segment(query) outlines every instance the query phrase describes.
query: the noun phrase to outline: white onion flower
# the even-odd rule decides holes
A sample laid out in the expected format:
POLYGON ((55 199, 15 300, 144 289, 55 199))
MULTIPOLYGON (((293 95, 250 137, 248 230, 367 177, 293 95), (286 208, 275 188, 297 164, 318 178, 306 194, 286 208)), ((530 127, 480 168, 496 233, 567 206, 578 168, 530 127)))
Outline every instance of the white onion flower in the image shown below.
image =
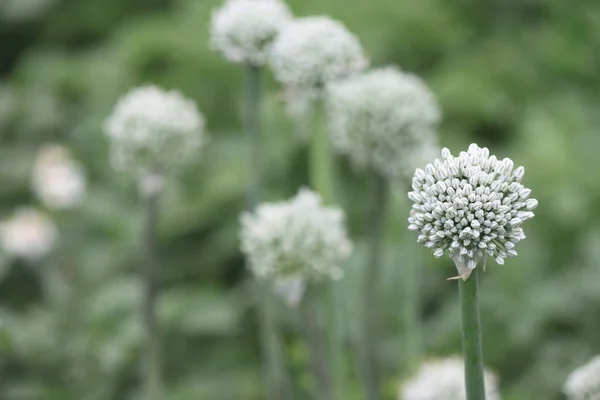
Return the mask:
POLYGON ((323 206, 318 195, 307 189, 301 189, 295 197, 287 201, 275 203, 266 203, 259 205, 254 213, 244 212, 241 217, 241 248, 250 261, 251 269, 257 277, 277 280, 297 278, 317 280, 326 279, 339 279, 343 274, 340 264, 349 257, 352 247, 344 225, 344 212, 339 208, 323 206))
POLYGON ((32 179, 33 191, 46 207, 53 209, 65 209, 74 207, 80 204, 85 196, 86 188, 86 180, 83 170, 79 164, 72 159, 67 149, 59 145, 49 145, 42 148, 37 155, 33 170, 32 179))
POLYGON ((16 211, 12 217, 0 223, 0 246, 5 253, 12 257, 24 259, 30 261, 36 261, 41 259, 48 255, 54 247, 58 234, 57 230, 53 222, 44 214, 34 209, 27 208, 23 208, 16 211))
POLYGON ((132 90, 119 100, 112 114, 107 120, 105 129, 110 141, 112 161, 116 169, 140 172, 163 173, 186 164, 193 159, 205 142, 204 131, 204 118, 193 101, 185 98, 182 94, 176 91, 165 91, 155 86, 142 86, 132 90))
POLYGON ((437 136, 436 129, 441 117, 441 112, 434 95, 424 83, 415 75, 403 72, 396 68, 388 67, 370 71, 358 76, 330 84, 327 91, 327 100, 330 132, 334 146, 338 151, 348 154, 353 162, 361 167, 370 166, 389 178, 410 176, 424 160, 423 154, 429 150, 437 148, 437 136))
POLYGON ((408 195, 409 199, 414 202, 409 220, 409 230, 419 232, 418 242, 433 250, 433 254, 438 258, 447 253, 454 261, 462 279, 466 280, 479 262, 483 262, 484 268, 488 256, 494 258, 498 264, 503 264, 505 258, 517 256, 515 245, 525 237, 521 224, 534 216, 533 210, 538 206, 537 200, 530 198, 531 190, 520 184, 525 172, 522 166, 515 169, 513 161, 507 158, 499 160, 485 148, 480 148, 475 144, 471 144, 466 152, 462 152, 455 158, 446 147, 442 151, 442 160, 437 159, 423 169, 417 169, 412 182, 412 190, 408 195))
MULTIPOLYGON (((458 357, 452 357, 445 359, 425 362, 411 379, 401 385, 398 400, 467 400, 465 385, 464 362, 462 358, 458 357)), ((498 388, 497 378, 488 371, 484 371, 484 381, 486 392, 486 400, 501 400, 498 388)))
POLYGON ((571 373, 567 379, 563 387, 563 391, 569 400, 589 400, 600 399, 600 356, 596 356, 588 362, 571 373))
POLYGON ((269 51, 273 41, 285 24, 292 20, 292 13, 284 2, 280 0, 228 0, 221 8, 213 11, 210 30, 212 47, 220 51, 225 58, 233 62, 255 65, 263 65, 267 62, 269 51))
POLYGON ((311 88, 323 87, 328 82, 348 77, 360 72, 366 67, 368 63, 358 38, 346 29, 342 23, 325 16, 316 16, 296 19, 284 27, 276 39, 271 49, 270 64, 277 80, 288 87, 311 88))

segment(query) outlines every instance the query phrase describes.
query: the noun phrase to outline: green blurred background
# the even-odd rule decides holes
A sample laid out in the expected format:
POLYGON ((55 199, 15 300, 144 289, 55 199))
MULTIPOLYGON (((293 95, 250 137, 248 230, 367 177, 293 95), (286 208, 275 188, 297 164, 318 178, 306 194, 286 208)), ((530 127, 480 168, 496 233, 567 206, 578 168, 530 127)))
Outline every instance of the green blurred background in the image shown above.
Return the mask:
MULTIPOLYGON (((139 315, 138 242, 140 221, 135 186, 130 178, 110 170, 102 125, 118 97, 132 87, 147 82, 178 89, 196 101, 207 118, 211 142, 196 163, 170 184, 162 200, 161 222, 162 294, 160 306, 169 400, 256 400, 264 398, 256 313, 238 245, 238 216, 244 205, 247 152, 240 131, 242 70, 212 51, 207 43, 210 11, 220 0, 0 0, 0 218, 8 217, 17 206, 37 204, 30 187, 30 173, 37 149, 48 142, 65 143, 84 166, 90 184, 85 203, 78 209, 51 215, 60 230, 60 244, 53 257, 41 266, 3 259, 0 265, 0 400, 70 400, 139 399, 139 362, 141 338, 139 315), (46 270, 52 270, 61 279, 48 281, 46 270)), ((444 114, 440 142, 456 153, 474 141, 526 168, 525 182, 540 203, 535 218, 524 227, 528 238, 517 247, 520 256, 500 267, 490 262, 483 278, 481 307, 486 364, 499 375, 504 400, 550 400, 563 398, 559 390, 570 370, 600 351, 600 113, 600 3, 592 1, 536 0, 289 0, 296 16, 327 14, 342 21, 359 36, 375 67, 394 63, 423 77, 439 98, 444 114)), ((399 283, 404 263, 420 263, 422 335, 428 357, 460 352, 460 334, 456 284, 444 280, 456 273, 449 259, 436 260, 407 232, 386 242, 386 270, 382 280, 380 301, 384 338, 379 345, 385 362, 387 398, 394 399, 399 377, 395 373, 402 357, 399 283)), ((269 78, 265 109, 265 200, 284 199, 306 182, 306 148, 284 111, 281 89, 269 78)), ((347 299, 352 317, 357 294, 351 273, 364 262, 367 176, 354 171, 339 159, 342 180, 338 185, 340 202, 347 211, 356 252, 348 267, 347 299)), ((312 384, 305 372, 306 352, 294 333, 294 321, 283 320, 288 362, 301 389, 312 384)), ((409 209, 403 195, 394 200, 409 209)), ((357 382, 352 399, 361 397, 357 382)), ((406 225, 403 217, 389 225, 406 225)))

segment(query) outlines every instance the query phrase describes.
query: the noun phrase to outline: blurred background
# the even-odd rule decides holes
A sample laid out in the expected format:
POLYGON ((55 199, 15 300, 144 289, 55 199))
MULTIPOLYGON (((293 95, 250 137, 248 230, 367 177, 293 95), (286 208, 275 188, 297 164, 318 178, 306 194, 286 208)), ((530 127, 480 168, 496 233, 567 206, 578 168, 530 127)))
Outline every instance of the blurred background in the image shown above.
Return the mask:
MULTIPOLYGON (((110 169, 102 124, 119 96, 131 88, 147 82, 178 89, 195 100, 207 118, 211 141, 197 162, 169 184, 162 199, 160 245, 162 263, 160 312, 169 400, 264 400, 258 331, 254 305, 238 244, 238 216, 244 206, 246 148, 240 133, 242 68, 227 62, 207 45, 210 12, 221 0, 0 0, 0 215, 5 245, 25 256, 0 255, 0 400, 139 399, 139 362, 141 338, 139 315, 138 242, 140 223, 134 181, 110 169), (88 181, 78 207, 49 207, 35 196, 31 180, 42 149, 54 142, 66 147, 88 181), (30 226, 9 230, 15 215, 26 216, 30 226), (37 257, 28 253, 52 247, 48 255, 37 257)), ((525 183, 539 201, 536 217, 524 227, 528 238, 516 248, 520 255, 501 266, 489 262, 481 291, 485 363, 499 376, 504 400, 561 400, 560 388, 570 371, 600 351, 600 78, 600 2, 558 0, 420 0, 288 0, 296 16, 326 14, 343 21, 361 40, 375 66, 394 64, 422 76, 437 95, 445 113, 439 140, 457 154, 473 141, 526 167, 525 183)), ((386 270, 382 280, 380 302, 384 339, 379 345, 385 363, 387 399, 395 398, 399 381, 394 373, 402 356, 399 284, 402 263, 420 263, 422 335, 427 357, 460 353, 460 324, 456 284, 445 280, 456 273, 450 259, 435 259, 405 230, 386 244, 386 270)), ((264 112, 266 200, 290 198, 306 180, 306 144, 286 114, 281 90, 269 76, 264 112)), ((342 179, 338 184, 356 250, 348 269, 347 300, 353 312, 352 270, 364 263, 367 178, 339 159, 342 179)), ((294 334, 293 321, 283 320, 287 360, 299 388, 311 384, 306 372, 306 350, 294 334)), ((403 193, 395 200, 408 209, 403 193)), ((404 217, 390 225, 406 225, 404 217)), ((352 398, 361 399, 358 385, 352 398)))

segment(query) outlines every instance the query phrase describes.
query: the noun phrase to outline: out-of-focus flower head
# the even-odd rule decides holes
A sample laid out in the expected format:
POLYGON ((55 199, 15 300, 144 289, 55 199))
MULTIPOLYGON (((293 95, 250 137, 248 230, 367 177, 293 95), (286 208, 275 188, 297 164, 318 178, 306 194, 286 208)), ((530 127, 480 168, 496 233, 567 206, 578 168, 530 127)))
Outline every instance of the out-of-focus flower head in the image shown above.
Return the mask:
POLYGON ((440 120, 441 112, 434 95, 422 81, 415 75, 403 72, 396 68, 388 67, 373 70, 357 76, 330 84, 327 91, 327 100, 330 132, 334 146, 338 151, 348 154, 353 162, 360 166, 370 166, 389 178, 412 176, 416 167, 425 164, 425 154, 430 153, 437 148, 437 126, 440 120))
MULTIPOLYGON (((458 357, 452 357, 447 359, 435 360, 424 363, 413 377, 401 385, 398 400, 467 400, 465 385, 464 366, 464 362, 462 358, 458 357)), ((486 392, 486 400, 501 400, 498 388, 497 378, 490 371, 485 371, 484 376, 484 380, 486 392)))
POLYGON ((360 72, 366 67, 368 63, 358 38, 346 29, 342 23, 325 16, 316 16, 296 19, 283 28, 274 43, 271 50, 270 65, 277 79, 286 86, 305 88, 319 88, 332 81, 348 77, 360 72))
POLYGON ((572 372, 567 379, 563 387, 563 391, 569 400, 587 400, 600 399, 600 356, 596 356, 589 361, 572 372))
POLYGON ((520 184, 525 172, 522 166, 515 169, 513 161, 507 158, 499 160, 485 148, 480 148, 475 144, 471 144, 466 152, 462 152, 455 158, 446 147, 442 151, 442 160, 437 159, 423 169, 417 169, 412 182, 412 191, 407 194, 413 204, 408 229, 419 233, 418 242, 433 250, 435 257, 441 257, 446 253, 453 259, 462 279, 466 280, 472 271, 482 261, 484 266, 488 256, 494 258, 498 264, 503 264, 505 258, 517 256, 514 246, 525 237, 521 224, 534 216, 533 210, 538 206, 537 200, 530 198, 531 190, 520 184))
POLYGON ((47 145, 39 150, 33 169, 32 180, 33 191, 46 207, 53 209, 65 209, 74 207, 80 204, 85 196, 86 188, 86 182, 84 173, 80 165, 72 159, 68 149, 59 145, 47 145))
POLYGON ((241 217, 241 248, 250 261, 250 266, 256 277, 276 280, 297 278, 315 280, 340 278, 343 273, 340 265, 349 257, 352 247, 345 228, 343 211, 339 208, 323 206, 318 195, 307 189, 302 189, 295 197, 287 201, 275 203, 266 203, 259 205, 254 213, 244 212, 241 217))
POLYGON ((284 25, 292 21, 292 13, 284 2, 280 0, 227 0, 221 8, 213 11, 210 30, 212 46, 223 54, 225 58, 233 62, 255 65, 262 65, 266 63, 272 43, 284 25))
POLYGON ((34 209, 28 208, 23 208, 18 210, 9 219, 5 220, 0 223, 0 244, 2 249, 8 256, 33 261, 40 260, 50 253, 54 246, 58 235, 57 229, 51 219, 44 214, 34 209))
POLYGON ((179 91, 166 91, 154 86, 142 86, 132 90, 119 100, 105 125, 105 131, 110 141, 112 161, 115 169, 163 174, 184 165, 193 159, 205 142, 204 126, 205 122, 194 101, 187 99, 179 91))

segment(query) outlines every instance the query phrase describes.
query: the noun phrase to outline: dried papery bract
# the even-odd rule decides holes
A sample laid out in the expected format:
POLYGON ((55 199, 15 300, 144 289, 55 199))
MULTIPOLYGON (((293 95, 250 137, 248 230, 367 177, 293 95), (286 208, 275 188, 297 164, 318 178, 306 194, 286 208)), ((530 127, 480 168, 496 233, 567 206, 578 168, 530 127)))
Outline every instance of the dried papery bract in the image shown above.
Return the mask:
POLYGON ((56 243, 58 236, 58 230, 50 218, 43 213, 32 208, 21 208, 16 210, 12 216, 4 221, 0 222, 0 246, 3 252, 11 257, 17 258, 32 262, 40 261, 52 251, 56 243))
MULTIPOLYGON (((398 400, 466 400, 467 398, 464 382, 465 377, 463 360, 459 357, 445 358, 447 359, 431 360, 422 364, 416 374, 401 384, 399 391, 398 400)), ((497 378, 490 371, 485 371, 486 400, 500 400, 497 378)))
POLYGON ((437 130, 441 117, 441 112, 435 97, 423 81, 413 74, 403 72, 393 67, 372 70, 351 78, 330 84, 327 91, 327 98, 329 129, 334 148, 340 152, 348 155, 355 165, 372 168, 389 179, 411 177, 416 168, 425 164, 430 160, 426 157, 437 149, 437 130))
POLYGON ((568 377, 563 387, 563 391, 567 397, 568 400, 587 400, 600 398, 600 356, 595 356, 589 361, 572 372, 568 377))
POLYGON ((261 66, 267 62, 271 46, 281 29, 292 20, 292 13, 284 2, 280 0, 227 0, 223 6, 213 11, 210 28, 211 42, 212 47, 222 53, 225 58, 233 62, 261 66))
POLYGON ((351 76, 360 72, 366 67, 368 63, 358 38, 346 29, 342 23, 325 16, 316 16, 296 19, 284 27, 275 41, 271 50, 270 65, 277 80, 287 87, 296 88, 321 88, 329 82, 351 76))
POLYGON ((447 253, 455 263, 461 278, 465 281, 478 265, 485 266, 487 258, 491 257, 499 264, 503 264, 505 258, 517 256, 515 245, 525 237, 521 224, 534 216, 533 211, 539 202, 530 197, 531 190, 520 184, 525 172, 523 167, 514 168, 514 162, 507 158, 499 160, 485 148, 480 148, 475 144, 471 144, 466 152, 462 152, 455 158, 446 147, 442 151, 442 160, 437 159, 423 169, 417 169, 412 182, 412 190, 407 196, 413 203, 409 229, 419 233, 418 242, 433 250, 433 254, 438 258, 447 253))
POLYGON ((59 145, 54 144, 42 147, 38 153, 34 166, 32 176, 32 183, 33 191, 45 206, 51 209, 67 209, 75 207, 83 201, 86 190, 86 181, 84 172, 80 164, 73 160, 68 149, 59 145))

